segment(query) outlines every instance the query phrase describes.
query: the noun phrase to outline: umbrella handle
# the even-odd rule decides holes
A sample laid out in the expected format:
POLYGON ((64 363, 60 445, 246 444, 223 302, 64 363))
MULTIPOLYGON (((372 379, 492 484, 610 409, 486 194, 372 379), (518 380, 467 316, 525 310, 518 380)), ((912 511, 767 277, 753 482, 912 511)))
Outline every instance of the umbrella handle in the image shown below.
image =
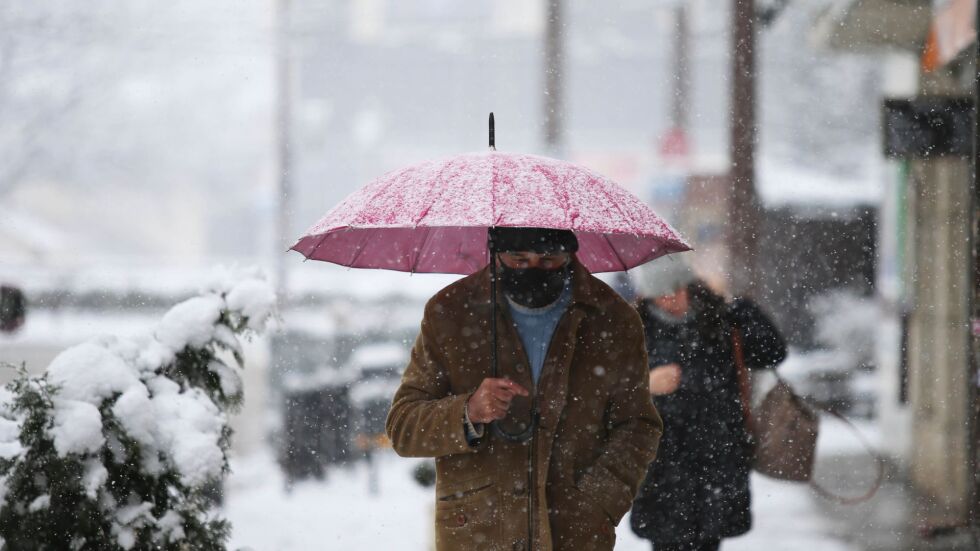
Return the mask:
MULTIPOLYGON (((491 374, 491 378, 497 378, 498 371, 497 352, 498 341, 497 324, 497 266, 495 250, 492 238, 488 236, 488 249, 490 257, 490 307, 491 351, 490 352, 491 374)), ((492 122, 493 120, 491 112, 491 145, 492 143, 493 129, 492 122)))
MULTIPOLYGON (((490 236, 491 231, 488 231, 488 249, 490 256, 490 298, 491 306, 490 310, 491 346, 490 360, 491 366, 491 378, 498 378, 498 367, 497 354, 498 342, 497 319, 497 258, 493 240, 490 236)), ((536 396, 532 396, 531 409, 531 421, 527 429, 519 433, 513 434, 507 432, 500 428, 496 421, 490 423, 491 431, 497 436, 508 441, 522 443, 526 442, 533 438, 539 423, 539 415, 536 404, 536 396)), ((491 140, 491 144, 493 137, 493 117, 491 112, 491 140)))
POLYGON ((494 115, 492 111, 489 115, 489 148, 492 152, 496 150, 495 145, 495 128, 494 115))

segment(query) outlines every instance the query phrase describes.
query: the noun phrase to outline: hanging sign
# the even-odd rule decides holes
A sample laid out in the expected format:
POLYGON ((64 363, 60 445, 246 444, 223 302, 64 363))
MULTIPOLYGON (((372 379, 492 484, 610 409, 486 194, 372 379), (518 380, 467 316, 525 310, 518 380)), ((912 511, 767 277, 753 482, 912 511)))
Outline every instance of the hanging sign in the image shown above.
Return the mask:
POLYGON ((974 100, 968 97, 933 96, 910 99, 895 99, 885 100, 883 108, 883 125, 884 155, 895 158, 954 156, 972 156, 973 138, 975 130, 973 118, 974 100))

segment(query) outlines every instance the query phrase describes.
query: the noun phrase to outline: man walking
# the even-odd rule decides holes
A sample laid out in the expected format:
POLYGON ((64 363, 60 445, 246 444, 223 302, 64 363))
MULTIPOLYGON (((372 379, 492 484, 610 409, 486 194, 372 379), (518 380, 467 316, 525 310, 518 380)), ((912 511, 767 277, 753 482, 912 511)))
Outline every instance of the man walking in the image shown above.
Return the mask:
POLYGON ((628 509, 649 462, 654 458, 663 425, 649 398, 643 328, 637 313, 605 284, 591 276, 575 256, 579 244, 571 231, 539 228, 491 228, 491 250, 498 254, 497 363, 499 376, 491 377, 490 298, 490 266, 445 288, 429 300, 412 354, 385 426, 396 452, 403 456, 436 457, 436 546, 439 551, 461 549, 612 550, 616 526, 628 509))

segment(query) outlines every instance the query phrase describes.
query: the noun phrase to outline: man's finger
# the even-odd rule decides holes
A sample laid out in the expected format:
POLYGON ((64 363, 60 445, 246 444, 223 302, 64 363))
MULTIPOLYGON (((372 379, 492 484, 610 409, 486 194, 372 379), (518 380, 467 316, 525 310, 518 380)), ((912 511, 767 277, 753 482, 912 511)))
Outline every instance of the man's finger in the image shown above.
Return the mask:
POLYGON ((501 402, 508 406, 514 395, 509 391, 505 389, 495 388, 490 391, 490 396, 494 399, 501 402))
POLYGON ((506 390, 508 392, 512 395, 528 396, 529 394, 527 390, 515 382, 509 379, 502 378, 494 380, 495 382, 494 386, 500 389, 506 390))
POLYGON ((512 394, 525 396, 529 395, 528 391, 515 382, 507 378, 485 378, 481 385, 482 386, 488 389, 494 388, 497 389, 503 389, 512 394))

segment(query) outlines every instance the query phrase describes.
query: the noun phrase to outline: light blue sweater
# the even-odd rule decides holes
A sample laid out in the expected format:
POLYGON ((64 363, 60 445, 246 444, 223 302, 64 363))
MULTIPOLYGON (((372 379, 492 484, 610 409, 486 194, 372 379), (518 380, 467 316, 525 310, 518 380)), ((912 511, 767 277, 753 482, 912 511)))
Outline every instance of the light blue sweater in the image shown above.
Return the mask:
POLYGON ((538 308, 528 308, 515 303, 508 298, 509 309, 516 326, 517 331, 528 357, 534 383, 538 382, 553 334, 561 318, 570 304, 572 295, 570 282, 567 282, 559 298, 552 304, 538 308))

